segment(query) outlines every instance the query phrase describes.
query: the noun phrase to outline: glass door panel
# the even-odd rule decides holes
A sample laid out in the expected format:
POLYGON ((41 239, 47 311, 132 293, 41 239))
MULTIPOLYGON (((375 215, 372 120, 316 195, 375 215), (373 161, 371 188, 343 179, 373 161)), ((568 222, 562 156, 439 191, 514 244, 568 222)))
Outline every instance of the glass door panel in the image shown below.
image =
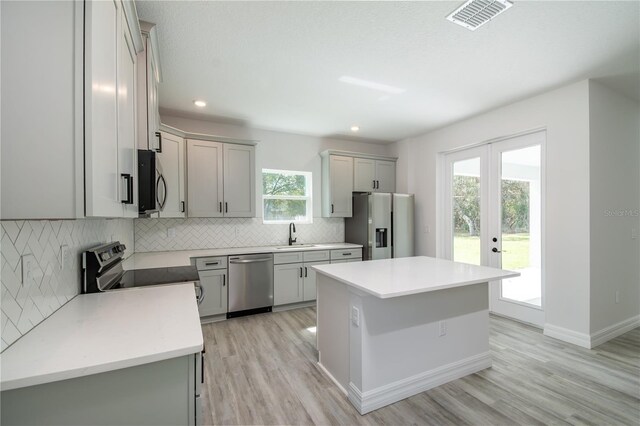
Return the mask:
POLYGON ((515 150, 501 152, 501 175, 500 184, 501 206, 501 265, 503 269, 513 270, 521 273, 520 277, 502 280, 501 287, 501 298, 540 307, 542 303, 541 264, 541 160, 540 144, 515 150))
POLYGON ((481 191, 480 179, 481 161, 479 157, 453 162, 452 191, 452 205, 453 241, 453 261, 481 265, 481 241, 480 237, 481 225, 480 219, 481 211, 481 205, 480 201, 481 191))

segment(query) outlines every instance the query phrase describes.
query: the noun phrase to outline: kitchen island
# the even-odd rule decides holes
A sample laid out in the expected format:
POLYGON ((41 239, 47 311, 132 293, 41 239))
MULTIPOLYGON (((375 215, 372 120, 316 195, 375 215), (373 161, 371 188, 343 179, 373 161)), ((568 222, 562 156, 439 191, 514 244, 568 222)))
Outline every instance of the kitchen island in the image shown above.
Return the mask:
POLYGON ((520 273, 426 257, 411 257, 354 263, 314 266, 317 273, 317 347, 319 354, 319 365, 348 397, 352 404, 363 414, 445 383, 490 367, 489 335, 488 282, 516 276, 520 273))

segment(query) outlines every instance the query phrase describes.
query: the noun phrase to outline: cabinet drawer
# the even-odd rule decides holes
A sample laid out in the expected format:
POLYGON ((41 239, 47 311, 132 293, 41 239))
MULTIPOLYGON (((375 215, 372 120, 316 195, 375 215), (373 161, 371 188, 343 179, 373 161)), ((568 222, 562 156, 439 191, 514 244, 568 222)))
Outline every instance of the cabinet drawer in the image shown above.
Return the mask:
POLYGON ((303 262, 303 252, 289 252, 287 253, 274 253, 274 264, 279 264, 298 263, 303 262))
POLYGON ((196 268, 200 271, 204 270, 227 269, 227 259, 226 255, 221 257, 196 258, 196 268))
POLYGON ((330 258, 330 251, 326 250, 322 250, 324 251, 309 251, 303 252, 303 256, 304 262, 313 262, 329 260, 330 258))
POLYGON ((354 248, 350 249, 332 250, 331 253, 331 260, 347 259, 358 258, 362 258, 362 248, 354 248))

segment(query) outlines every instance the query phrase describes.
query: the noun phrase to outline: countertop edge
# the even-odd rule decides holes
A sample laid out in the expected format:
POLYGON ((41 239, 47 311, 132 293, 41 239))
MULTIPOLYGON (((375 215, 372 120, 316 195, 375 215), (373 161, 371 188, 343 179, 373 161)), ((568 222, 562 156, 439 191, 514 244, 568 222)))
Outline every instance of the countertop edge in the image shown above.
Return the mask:
POLYGON ((439 286, 420 289, 416 289, 391 293, 382 294, 353 282, 319 269, 321 267, 326 265, 311 266, 316 272, 334 279, 344 284, 381 299, 387 299, 437 291, 478 284, 485 283, 498 279, 505 279, 520 276, 520 273, 514 272, 504 275, 502 275, 498 278, 477 279, 448 284, 444 284, 439 286))
POLYGON ((135 358, 119 360, 87 367, 83 367, 64 371, 28 377, 14 379, 2 382, 0 386, 0 392, 8 391, 28 387, 88 376, 152 363, 199 353, 203 347, 203 341, 200 344, 158 354, 147 355, 135 358))

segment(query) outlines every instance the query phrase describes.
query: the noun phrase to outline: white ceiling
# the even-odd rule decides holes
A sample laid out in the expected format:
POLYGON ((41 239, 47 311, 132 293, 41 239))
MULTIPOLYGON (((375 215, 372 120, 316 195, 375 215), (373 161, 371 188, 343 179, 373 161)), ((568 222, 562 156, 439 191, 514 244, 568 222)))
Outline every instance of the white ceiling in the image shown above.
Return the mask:
POLYGON ((216 120, 238 122, 255 127, 322 136, 355 135, 348 130, 353 124, 361 127, 356 136, 390 142, 415 135, 564 84, 586 78, 597 78, 617 89, 639 99, 640 3, 636 1, 574 2, 517 2, 509 10, 473 33, 446 20, 445 16, 463 2, 225 2, 137 1, 139 18, 158 24, 163 81, 160 87, 160 105, 164 110, 183 115, 205 114, 216 120), (405 89, 404 93, 390 94, 338 81, 343 75, 405 89), (194 98, 208 101, 206 108, 200 110, 193 105, 194 98))

